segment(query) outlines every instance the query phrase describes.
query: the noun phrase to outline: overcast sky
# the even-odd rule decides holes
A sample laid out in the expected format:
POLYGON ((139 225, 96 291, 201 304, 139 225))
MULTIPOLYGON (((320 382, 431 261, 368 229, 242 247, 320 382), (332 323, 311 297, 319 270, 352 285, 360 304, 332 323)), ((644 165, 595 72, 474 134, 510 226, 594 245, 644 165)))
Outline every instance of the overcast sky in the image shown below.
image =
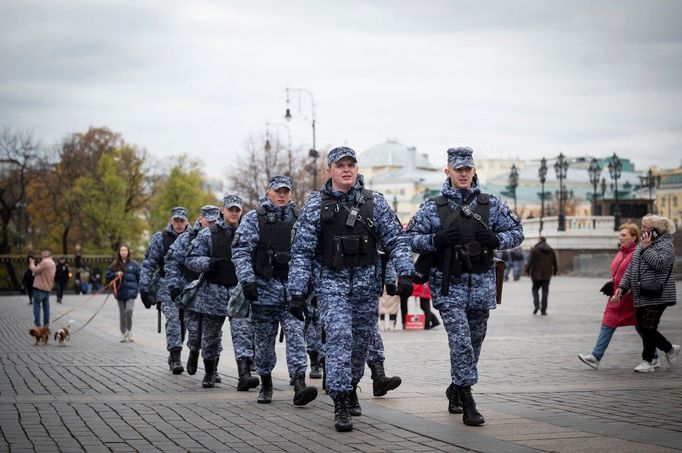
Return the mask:
MULTIPOLYGON (((0 125, 30 130, 45 143, 54 143, 69 133, 85 131, 89 126, 106 126, 158 157, 187 153, 203 160, 210 175, 222 175, 249 136, 263 134, 266 122, 283 122, 286 86, 305 88, 315 94, 318 148, 346 144, 360 151, 391 138, 429 154, 433 163, 443 164, 447 147, 465 145, 473 147, 477 157, 540 157, 617 154, 634 159, 640 169, 650 164, 679 167, 682 147, 682 2, 678 1, 346 1, 242 1, 0 0, 0 125)), ((311 145, 310 99, 295 97, 292 106, 291 130, 294 144, 311 145)))

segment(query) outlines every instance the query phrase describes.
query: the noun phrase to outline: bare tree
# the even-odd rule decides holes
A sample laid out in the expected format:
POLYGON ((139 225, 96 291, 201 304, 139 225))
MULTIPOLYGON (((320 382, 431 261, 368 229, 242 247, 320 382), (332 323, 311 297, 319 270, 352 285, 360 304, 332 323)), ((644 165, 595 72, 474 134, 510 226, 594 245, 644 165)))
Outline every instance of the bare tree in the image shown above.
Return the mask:
POLYGON ((26 212, 27 200, 27 185, 31 177, 31 173, 37 163, 39 156, 39 144, 34 139, 32 133, 3 127, 0 131, 0 253, 9 253, 13 245, 10 239, 10 224, 13 220, 17 236, 16 242, 19 247, 23 247, 23 240, 27 224, 26 212))

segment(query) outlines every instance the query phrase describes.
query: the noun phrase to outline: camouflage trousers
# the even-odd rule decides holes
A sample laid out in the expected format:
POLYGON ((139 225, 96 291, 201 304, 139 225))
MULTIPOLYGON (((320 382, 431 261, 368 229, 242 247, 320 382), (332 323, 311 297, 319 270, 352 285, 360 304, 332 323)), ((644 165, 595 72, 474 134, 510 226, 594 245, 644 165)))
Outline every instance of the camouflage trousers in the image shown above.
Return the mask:
POLYGON ((281 324, 286 340, 286 357, 289 376, 293 378, 300 374, 305 374, 307 363, 306 352, 303 334, 303 322, 295 318, 289 313, 287 305, 272 306, 258 305, 251 305, 251 315, 255 336, 255 362, 257 373, 261 375, 270 375, 277 362, 275 347, 279 325, 281 324))
POLYGON ((321 338, 322 327, 318 308, 309 301, 307 302, 308 316, 305 321, 304 328, 304 333, 306 348, 307 352, 317 352, 320 359, 324 359, 324 349, 321 338))
POLYGON ((487 329, 487 323, 489 316, 489 309, 477 310, 458 308, 451 304, 442 304, 439 308, 443 323, 448 336, 450 355, 452 383, 457 387, 467 387, 476 384, 478 380, 477 364, 487 329))
POLYGON ((254 359, 254 337, 255 335, 253 325, 249 317, 243 318, 233 318, 229 319, 231 337, 236 361, 237 360, 246 359, 253 361, 254 359))
POLYGON ((367 363, 383 362, 385 358, 384 347, 383 341, 380 332, 378 325, 375 325, 372 336, 369 346, 368 352, 367 363))
POLYGON ((184 334, 183 329, 185 327, 183 322, 181 322, 180 311, 177 305, 168 298, 163 299, 161 307, 166 320, 165 325, 166 343, 168 351, 175 348, 182 348, 183 344, 183 338, 184 334))
POLYGON ((363 376, 369 348, 377 328, 378 312, 378 298, 374 296, 367 296, 363 297, 355 296, 350 297, 330 294, 318 295, 318 302, 321 316, 326 335, 325 351, 326 385, 331 397, 335 398, 337 394, 352 391, 352 382, 359 382, 363 376))
POLYGON ((201 349, 203 359, 210 359, 219 357, 222 350, 222 329, 225 320, 225 316, 205 314, 193 311, 187 311, 186 316, 188 332, 188 347, 192 350, 201 349))

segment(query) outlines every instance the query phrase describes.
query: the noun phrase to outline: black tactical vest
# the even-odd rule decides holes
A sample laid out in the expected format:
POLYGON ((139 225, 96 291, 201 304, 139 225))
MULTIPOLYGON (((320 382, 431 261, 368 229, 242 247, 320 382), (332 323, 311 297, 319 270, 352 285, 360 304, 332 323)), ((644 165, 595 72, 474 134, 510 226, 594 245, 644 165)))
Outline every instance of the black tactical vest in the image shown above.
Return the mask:
POLYGON ((474 194, 461 205, 451 208, 446 197, 442 196, 436 197, 439 218, 443 229, 455 226, 461 231, 460 240, 450 248, 439 251, 439 269, 444 272, 448 272, 452 275, 458 276, 462 273, 486 273, 493 264, 494 253, 492 249, 482 246, 476 239, 476 232, 488 228, 490 205, 490 195, 482 193, 474 194), (475 196, 477 202, 473 210, 468 207, 475 196))
POLYGON ((254 273, 267 279, 274 277, 288 278, 291 244, 291 232, 294 224, 298 217, 298 210, 294 209, 291 220, 278 220, 276 212, 269 211, 262 206, 256 209, 259 227, 259 239, 252 257, 254 273))
POLYGON ((160 264, 159 265, 159 274, 161 277, 165 277, 165 258, 171 246, 174 242, 178 236, 166 230, 162 231, 162 246, 163 246, 160 264))
POLYGON ((321 192, 320 235, 318 240, 317 251, 318 260, 324 265, 334 270, 338 270, 342 268, 375 264, 378 259, 377 239, 373 222, 373 198, 371 190, 363 189, 362 194, 362 202, 340 202, 327 193, 321 192))
MULTIPOLYGON (((199 272, 195 272, 189 269, 183 262, 182 265, 182 271, 184 278, 188 281, 193 281, 199 278, 200 274, 199 272)), ((187 234, 189 235, 188 240, 188 248, 191 243, 197 236, 200 230, 193 229, 187 234)))
POLYGON ((214 268, 204 273, 204 278, 211 283, 228 287, 234 287, 238 282, 234 265, 231 260, 231 245, 233 235, 230 228, 222 228, 217 225, 213 225, 210 227, 212 246, 212 258, 224 258, 216 264, 214 268))

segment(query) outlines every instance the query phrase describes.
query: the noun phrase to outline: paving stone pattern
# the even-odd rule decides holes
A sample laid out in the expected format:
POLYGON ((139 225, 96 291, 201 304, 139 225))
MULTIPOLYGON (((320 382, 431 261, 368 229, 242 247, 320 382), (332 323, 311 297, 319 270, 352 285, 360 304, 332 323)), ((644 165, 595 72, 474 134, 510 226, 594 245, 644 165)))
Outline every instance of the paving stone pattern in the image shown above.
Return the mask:
MULTIPOLYGON (((478 404, 487 421, 483 427, 466 427, 459 416, 448 414, 444 391, 449 382, 449 366, 445 330, 384 332, 387 374, 401 375, 404 385, 382 398, 372 398, 369 371, 359 386, 364 415, 354 418, 355 431, 338 434, 333 427, 333 402, 321 392, 317 400, 302 409, 292 406, 293 391, 288 383, 283 344, 276 345, 280 360, 273 374, 275 390, 272 405, 257 405, 256 391, 236 392, 237 377, 227 323, 223 337, 224 350, 219 369, 223 382, 214 389, 201 389, 202 368, 195 376, 170 374, 163 335, 156 333, 156 313, 137 304, 134 316, 134 343, 119 343, 117 306, 110 300, 89 325, 74 334, 69 346, 59 347, 51 337, 48 346, 36 346, 28 333, 33 313, 24 296, 0 296, 0 451, 145 451, 342 451, 347 452, 414 451, 631 451, 664 452, 682 448, 682 366, 640 375, 631 371, 640 361, 641 343, 633 328, 619 328, 598 370, 589 369, 575 358, 578 352, 589 352, 599 328, 603 303, 597 292, 602 279, 560 277, 552 281, 548 317, 533 316, 529 282, 525 279, 506 285, 504 304, 493 313, 480 363, 481 380, 474 390, 478 404)), ((70 308, 79 307, 52 325, 56 329, 72 319, 76 330, 101 306, 103 295, 85 303, 86 296, 67 295, 60 306, 52 297, 53 319, 70 308)), ((675 344, 682 341, 682 313, 677 306, 665 312, 661 329, 675 344)))

